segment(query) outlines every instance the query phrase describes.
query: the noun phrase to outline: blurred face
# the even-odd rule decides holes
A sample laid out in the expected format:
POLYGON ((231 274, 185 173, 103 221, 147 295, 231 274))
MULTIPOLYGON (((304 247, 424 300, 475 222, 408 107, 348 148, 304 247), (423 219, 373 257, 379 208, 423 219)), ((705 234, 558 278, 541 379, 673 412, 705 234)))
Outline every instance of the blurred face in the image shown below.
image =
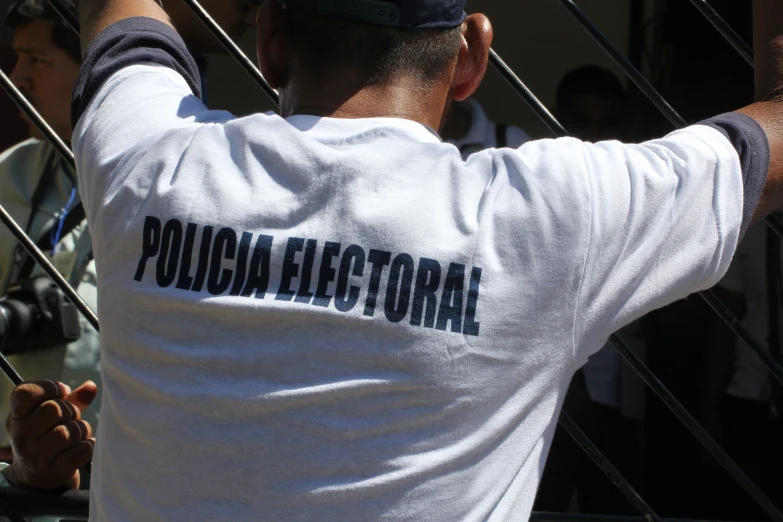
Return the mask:
POLYGON ((622 131, 622 108, 620 103, 616 100, 602 98, 594 95, 582 94, 574 97, 569 105, 561 109, 560 114, 561 122, 572 135, 584 141, 593 142, 614 139, 619 139, 622 131))
MULTIPOLYGON (((256 15, 262 0, 202 0, 200 3, 221 28, 235 41, 241 40, 246 31, 255 27, 256 15)), ((223 48, 206 27, 196 16, 183 0, 169 0, 164 3, 167 12, 176 28, 190 48, 200 53, 222 52, 223 48)))
MULTIPOLYGON (((66 51, 54 45, 51 41, 53 22, 46 20, 36 20, 16 30, 13 40, 13 47, 17 56, 17 61, 11 75, 12 81, 27 97, 60 137, 69 142, 71 137, 70 112, 71 98, 80 67, 79 63, 73 60, 66 51)), ((44 138, 33 123, 28 122, 31 135, 38 138, 44 138)))

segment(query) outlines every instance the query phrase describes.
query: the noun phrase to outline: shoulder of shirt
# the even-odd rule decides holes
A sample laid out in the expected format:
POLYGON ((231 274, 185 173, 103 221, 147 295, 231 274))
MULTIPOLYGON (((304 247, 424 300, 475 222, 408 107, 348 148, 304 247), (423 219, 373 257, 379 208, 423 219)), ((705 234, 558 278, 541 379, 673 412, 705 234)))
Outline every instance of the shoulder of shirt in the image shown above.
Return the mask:
POLYGON ((4 171, 8 171, 15 175, 25 175, 31 168, 39 166, 42 168, 46 160, 52 149, 51 145, 46 140, 39 140, 31 138, 13 146, 0 153, 0 172, 4 171))

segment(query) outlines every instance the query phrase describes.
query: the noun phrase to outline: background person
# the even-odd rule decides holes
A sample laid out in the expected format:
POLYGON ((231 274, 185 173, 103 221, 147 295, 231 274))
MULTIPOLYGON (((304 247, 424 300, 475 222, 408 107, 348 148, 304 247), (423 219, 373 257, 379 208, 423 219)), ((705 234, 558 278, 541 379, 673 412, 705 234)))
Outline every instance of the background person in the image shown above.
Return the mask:
MULTIPOLYGON (((54 244, 43 249, 50 252, 56 249, 53 260, 89 306, 97 312, 97 296, 95 266, 91 259, 92 243, 84 216, 74 221, 75 211, 80 202, 77 175, 42 135, 32 122, 27 122, 31 138, 0 154, 0 202, 35 242, 51 237, 54 244), (62 222, 65 226, 58 239, 52 231, 62 222)), ((80 39, 45 0, 15 0, 5 18, 6 26, 13 31, 13 46, 17 59, 9 77, 67 144, 71 142, 70 102, 81 62, 80 39)), ((86 380, 100 384, 99 335, 84 318, 80 317, 82 335, 79 341, 63 346, 12 356, 8 359, 24 378, 58 380, 75 389, 86 380)), ((0 296, 5 295, 7 286, 19 279, 44 274, 30 259, 8 228, 0 226, 0 296)), ((256 2, 241 0, 203 0, 202 5, 232 38, 240 38, 248 28, 255 25, 256 2)), ((170 0, 166 5, 175 24, 181 27, 195 56, 223 50, 211 33, 197 20, 188 6, 180 0, 170 0)), ((14 386, 3 376, 0 380, 0 415, 7 416, 9 408, 8 398, 14 386)), ((102 402, 99 394, 84 417, 96 429, 102 402)), ((5 428, 0 425, 0 459, 10 461, 12 457, 5 428)), ((65 0, 65 5, 76 13, 75 1, 65 0)))
POLYGON ((473 153, 490 148, 501 148, 505 147, 516 148, 531 140, 529 136, 520 128, 512 125, 502 124, 497 124, 489 119, 480 103, 472 98, 461 102, 453 103, 447 119, 440 133, 444 141, 456 145, 465 160, 473 153))
POLYGON ((629 120, 624 113, 627 107, 625 89, 615 74, 608 70, 594 65, 588 65, 573 70, 565 74, 558 85, 556 96, 556 114, 562 125, 574 136, 586 141, 595 142, 607 140, 625 140, 629 120))
MULTIPOLYGON (((76 172, 68 165, 32 123, 27 122, 32 138, 0 154, 0 203, 23 228, 34 241, 48 240, 47 250, 55 264, 93 310, 97 310, 97 298, 95 265, 91 258, 92 246, 86 219, 68 220, 68 215, 79 203, 76 172), (56 232, 61 223, 64 227, 58 238, 56 232)), ((44 0, 22 0, 14 3, 5 18, 6 25, 14 31, 13 46, 18 58, 10 77, 66 144, 71 140, 69 102, 80 67, 79 39, 44 0)), ((73 388, 88 380, 100 383, 99 341, 97 333, 87 321, 80 317, 82 334, 79 340, 66 346, 53 347, 8 357, 23 378, 60 380, 73 388)), ((0 227, 0 296, 5 295, 8 285, 22 279, 43 274, 42 270, 34 264, 7 227, 0 227)), ((3 376, 0 380, 0 414, 7 416, 9 409, 8 397, 14 386, 3 376)), ((0 452, 3 461, 12 459, 5 427, 0 427, 3 448, 0 452)), ((85 412, 85 419, 95 425, 100 404, 99 395, 91 412, 85 412)), ((75 3, 69 1, 65 4, 75 10, 75 3)))

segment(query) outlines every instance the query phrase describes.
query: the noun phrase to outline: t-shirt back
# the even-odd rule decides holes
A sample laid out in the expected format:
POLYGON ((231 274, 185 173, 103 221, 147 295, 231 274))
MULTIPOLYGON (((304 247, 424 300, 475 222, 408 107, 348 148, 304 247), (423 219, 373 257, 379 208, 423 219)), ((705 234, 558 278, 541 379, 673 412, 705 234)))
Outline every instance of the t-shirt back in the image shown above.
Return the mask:
POLYGON ((129 19, 107 29, 90 45, 76 98, 74 144, 98 268, 104 402, 92 484, 91 520, 527 520, 562 400, 572 374, 617 329, 644 313, 718 281, 731 260, 748 207, 748 175, 730 138, 709 125, 695 126, 642 145, 588 144, 572 139, 532 141, 517 149, 487 150, 462 159, 458 151, 420 123, 386 118, 344 120, 303 115, 260 114, 239 118, 203 107, 182 42, 169 28, 147 19, 129 19), (126 44, 142 33, 144 49, 126 44), (125 61, 116 49, 134 49, 125 61))

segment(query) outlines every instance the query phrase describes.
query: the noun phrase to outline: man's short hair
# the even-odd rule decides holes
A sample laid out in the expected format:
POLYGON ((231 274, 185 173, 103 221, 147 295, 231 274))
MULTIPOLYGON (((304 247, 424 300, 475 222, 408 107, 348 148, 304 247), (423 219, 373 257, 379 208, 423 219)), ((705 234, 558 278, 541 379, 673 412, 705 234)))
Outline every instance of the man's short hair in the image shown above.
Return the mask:
POLYGON ((429 84, 446 70, 458 54, 462 35, 461 26, 451 29, 407 29, 369 24, 315 15, 301 17, 289 12, 289 24, 293 44, 299 66, 314 75, 342 74, 348 71, 357 71, 363 79, 363 86, 381 84, 398 75, 407 75, 429 84))
MULTIPOLYGON (((24 27, 36 20, 50 20, 54 22, 51 35, 52 43, 59 48, 63 49, 75 62, 80 63, 81 59, 80 41, 78 36, 49 4, 47 0, 15 0, 5 16, 5 25, 13 29, 24 27)), ((60 0, 71 12, 75 13, 77 9, 75 0, 60 0)))
POLYGON ((609 100, 615 100, 622 104, 625 100, 626 92, 622 84, 615 74, 608 70, 594 65, 579 68, 569 72, 562 79, 557 90, 557 106, 561 109, 568 107, 575 97, 579 95, 590 95, 609 100))

